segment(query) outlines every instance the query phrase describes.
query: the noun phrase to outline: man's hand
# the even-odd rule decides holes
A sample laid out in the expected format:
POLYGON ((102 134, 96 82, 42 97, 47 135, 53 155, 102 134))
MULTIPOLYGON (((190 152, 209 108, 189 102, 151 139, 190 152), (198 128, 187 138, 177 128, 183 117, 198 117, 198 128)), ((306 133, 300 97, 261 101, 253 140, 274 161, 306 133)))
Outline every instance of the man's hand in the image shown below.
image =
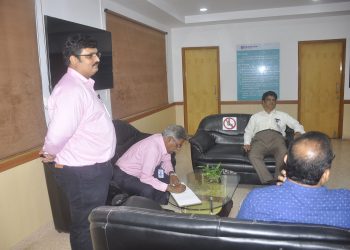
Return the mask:
POLYGON ((277 182, 276 185, 281 185, 285 182, 287 178, 286 175, 286 171, 284 170, 282 170, 279 175, 277 179, 279 180, 277 182))
POLYGON ((168 191, 174 193, 181 193, 185 191, 186 187, 184 184, 178 183, 180 184, 176 185, 169 184, 166 191, 168 191))
POLYGON ((178 176, 175 174, 170 174, 170 185, 175 186, 179 184, 180 184, 180 182, 178 176))
POLYGON ((53 162, 55 158, 55 155, 51 155, 47 153, 42 150, 39 152, 39 156, 41 157, 42 162, 46 163, 53 162))
POLYGON ((243 148, 245 152, 249 152, 251 149, 251 145, 244 145, 243 148))

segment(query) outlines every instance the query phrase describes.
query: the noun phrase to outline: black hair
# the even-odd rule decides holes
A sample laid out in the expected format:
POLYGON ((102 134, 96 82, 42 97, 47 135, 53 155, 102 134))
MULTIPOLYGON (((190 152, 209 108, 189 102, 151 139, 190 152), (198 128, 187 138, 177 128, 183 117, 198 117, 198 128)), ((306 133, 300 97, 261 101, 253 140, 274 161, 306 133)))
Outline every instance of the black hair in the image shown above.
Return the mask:
POLYGON ((87 35, 77 34, 73 35, 70 35, 65 42, 64 45, 62 52, 65 65, 69 67, 70 61, 69 59, 71 55, 73 55, 78 56, 81 52, 82 49, 87 48, 97 48, 97 41, 87 35))
POLYGON ((288 152, 288 156, 285 168, 287 176, 290 179, 300 183, 310 185, 314 185, 318 184, 325 170, 330 168, 334 156, 330 140, 329 140, 328 136, 323 133, 314 131, 310 131, 302 135, 296 139, 289 145, 288 152))
POLYGON ((268 96, 272 96, 276 99, 274 100, 277 100, 277 94, 273 91, 269 91, 265 92, 262 96, 262 101, 264 101, 268 96))

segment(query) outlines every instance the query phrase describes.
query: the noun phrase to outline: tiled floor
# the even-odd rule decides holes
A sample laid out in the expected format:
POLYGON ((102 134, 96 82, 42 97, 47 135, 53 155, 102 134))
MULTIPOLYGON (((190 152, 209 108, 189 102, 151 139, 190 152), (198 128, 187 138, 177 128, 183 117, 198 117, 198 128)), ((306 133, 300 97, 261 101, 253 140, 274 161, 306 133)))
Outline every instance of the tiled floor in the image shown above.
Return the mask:
MULTIPOLYGON (((70 249, 69 240, 69 235, 65 233, 60 233, 56 232, 52 224, 43 228, 29 239, 26 240, 18 244, 14 249, 39 250, 66 250, 70 249)), ((332 165, 331 178, 327 185, 329 188, 346 188, 350 189, 350 180, 349 182, 350 174, 350 140, 333 140, 333 145, 336 156, 332 165)), ((176 171, 179 176, 184 175, 192 171, 190 152, 190 148, 188 144, 185 144, 182 150, 177 155, 177 164, 176 171)), ((246 195, 254 186, 250 185, 239 185, 233 197, 233 207, 229 216, 230 217, 235 217, 239 209, 240 204, 246 195)))

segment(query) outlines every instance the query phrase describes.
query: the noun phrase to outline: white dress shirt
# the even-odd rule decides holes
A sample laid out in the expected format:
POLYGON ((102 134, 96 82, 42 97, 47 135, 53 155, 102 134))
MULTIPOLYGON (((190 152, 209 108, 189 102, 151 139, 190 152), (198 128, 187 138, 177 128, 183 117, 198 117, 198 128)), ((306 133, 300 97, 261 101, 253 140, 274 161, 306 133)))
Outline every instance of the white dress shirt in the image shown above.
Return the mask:
POLYGON ((250 145, 251 141, 255 134, 261 131, 269 129, 274 130, 280 132, 284 137, 285 135, 286 124, 295 131, 293 132, 305 133, 303 126, 296 120, 292 117, 286 113, 279 111, 274 110, 269 113, 262 111, 252 115, 245 129, 244 140, 244 145, 250 145))

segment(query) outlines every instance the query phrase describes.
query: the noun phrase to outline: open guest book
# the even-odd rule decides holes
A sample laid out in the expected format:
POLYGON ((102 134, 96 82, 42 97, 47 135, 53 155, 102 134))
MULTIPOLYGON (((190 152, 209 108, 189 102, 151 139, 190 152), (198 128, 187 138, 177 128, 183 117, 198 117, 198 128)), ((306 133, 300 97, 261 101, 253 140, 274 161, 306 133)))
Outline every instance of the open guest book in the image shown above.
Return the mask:
MULTIPOLYGON (((179 207, 201 204, 202 203, 201 201, 191 189, 187 186, 186 185, 186 189, 184 192, 180 193, 171 193, 172 196, 176 202, 179 207)), ((186 184, 182 183, 183 184, 185 185, 186 184)))

